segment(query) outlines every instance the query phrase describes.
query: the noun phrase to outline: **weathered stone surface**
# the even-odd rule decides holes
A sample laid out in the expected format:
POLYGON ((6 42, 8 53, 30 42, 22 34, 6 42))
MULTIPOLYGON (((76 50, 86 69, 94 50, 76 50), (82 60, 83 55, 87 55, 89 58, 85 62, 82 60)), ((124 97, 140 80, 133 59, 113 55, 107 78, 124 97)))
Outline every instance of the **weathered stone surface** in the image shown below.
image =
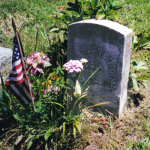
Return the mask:
MULTIPOLYGON (((12 49, 1 47, 0 48, 0 70, 2 74, 4 80, 7 78, 11 70, 12 66, 12 53, 13 53, 12 49)), ((1 78, 0 80, 0 85, 1 83, 1 78)))
POLYGON ((86 86, 90 86, 89 91, 89 96, 95 104, 96 103, 111 101, 108 105, 99 106, 100 110, 103 112, 106 110, 120 117, 122 113, 126 104, 127 98, 127 85, 129 73, 130 63, 130 55, 132 36, 132 31, 126 27, 114 22, 106 20, 99 20, 89 19, 91 20, 86 20, 74 23, 68 26, 68 55, 67 53, 68 60, 73 59, 79 59, 84 58, 88 59, 88 63, 84 64, 84 70, 81 77, 80 82, 82 85, 86 81, 91 74, 99 67, 100 68, 89 81, 86 86))

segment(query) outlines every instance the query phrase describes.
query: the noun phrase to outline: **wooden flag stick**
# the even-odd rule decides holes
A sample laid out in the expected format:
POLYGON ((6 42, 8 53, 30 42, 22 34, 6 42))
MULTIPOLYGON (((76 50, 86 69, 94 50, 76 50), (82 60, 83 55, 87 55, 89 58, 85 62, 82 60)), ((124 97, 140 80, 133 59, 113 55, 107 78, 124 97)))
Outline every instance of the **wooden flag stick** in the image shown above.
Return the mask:
POLYGON ((28 86, 30 94, 33 107, 34 114, 36 111, 35 110, 35 106, 34 101, 32 95, 31 89, 28 78, 27 74, 24 60, 21 46, 20 41, 18 36, 18 32, 17 32, 15 23, 14 22, 13 17, 12 19, 12 23, 16 36, 18 44, 21 57, 21 59, 24 71, 26 79, 27 79, 28 86))

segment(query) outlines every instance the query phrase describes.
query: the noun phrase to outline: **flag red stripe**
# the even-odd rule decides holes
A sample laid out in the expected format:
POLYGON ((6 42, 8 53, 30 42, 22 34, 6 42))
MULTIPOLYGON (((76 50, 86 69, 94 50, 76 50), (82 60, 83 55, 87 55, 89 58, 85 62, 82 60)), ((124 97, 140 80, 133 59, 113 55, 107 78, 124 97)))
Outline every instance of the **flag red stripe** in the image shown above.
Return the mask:
MULTIPOLYGON (((25 92, 24 89, 24 84, 18 84, 20 85, 15 85, 15 86, 19 91, 24 98, 29 102, 31 102, 31 96, 27 97, 29 96, 27 94, 31 95, 30 94, 25 92)), ((24 82, 23 81, 23 83, 24 83, 24 82)))
MULTIPOLYGON (((29 93, 27 93, 29 98, 31 99, 31 97, 28 85, 27 84, 26 80, 25 79, 23 83, 22 83, 25 89, 23 90, 25 90, 29 93)), ((30 86, 30 85, 29 84, 29 86, 30 86)))
POLYGON ((19 94, 18 92, 18 95, 22 96, 27 100, 25 101, 31 102, 31 97, 28 91, 26 92, 25 88, 24 90, 25 86, 24 88, 24 81, 23 83, 18 85, 19 84, 14 85, 16 89, 21 93, 19 94), (29 98, 28 96, 29 94, 29 98))
MULTIPOLYGON (((27 80, 24 80, 23 85, 24 83, 24 86, 29 93, 30 93, 28 85, 27 80)), ((28 76, 29 85, 32 90, 30 79, 28 76)), ((35 97, 33 91, 31 92, 32 94, 33 100, 35 97)))
POLYGON ((20 79, 22 80, 16 81, 6 81, 5 85, 8 86, 6 85, 15 84, 21 84, 24 80, 24 78, 20 79))
POLYGON ((22 75, 23 74, 22 69, 19 73, 15 74, 10 74, 9 78, 10 77, 18 77, 22 75))
POLYGON ((19 68, 23 66, 21 64, 20 62, 17 66, 16 64, 12 70, 15 71, 19 69, 19 68))
POLYGON ((15 92, 11 86, 7 86, 7 87, 12 94, 17 98, 24 107, 30 103, 28 103, 26 104, 23 99, 22 101, 22 97, 21 99, 20 95, 17 94, 16 91, 15 92))

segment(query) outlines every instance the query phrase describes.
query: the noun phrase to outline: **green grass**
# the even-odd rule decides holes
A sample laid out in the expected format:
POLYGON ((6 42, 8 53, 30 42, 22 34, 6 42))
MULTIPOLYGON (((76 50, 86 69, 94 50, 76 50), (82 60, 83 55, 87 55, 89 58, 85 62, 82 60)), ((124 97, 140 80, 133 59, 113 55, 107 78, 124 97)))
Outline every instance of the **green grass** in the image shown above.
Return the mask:
POLYGON ((45 51, 49 46, 48 42, 48 38, 52 38, 53 40, 54 35, 49 33, 51 27, 55 26, 56 27, 67 27, 64 24, 57 22, 55 15, 59 13, 58 8, 58 6, 66 6, 66 1, 55 1, 51 2, 47 0, 39 0, 33 1, 29 0, 23 1, 22 0, 16 1, 11 1, 7 0, 2 2, 1 3, 1 8, 0 12, 1 20, 1 24, 0 28, 1 34, 0 41, 1 45, 7 47, 12 48, 12 40, 14 35, 12 26, 11 21, 11 17, 13 17, 15 21, 18 30, 21 35, 21 37, 25 53, 27 53, 28 54, 36 50, 35 49, 36 41, 37 27, 39 28, 38 31, 37 47, 36 51, 45 51))
POLYGON ((124 0, 123 6, 124 4, 124 6, 128 5, 131 6, 131 9, 126 8, 124 9, 119 10, 120 18, 123 22, 127 22, 128 24, 127 26, 133 30, 136 34, 137 35, 141 33, 143 34, 145 31, 146 36, 150 36, 150 32, 149 34, 150 28, 150 18, 148 17, 150 13, 150 1, 148 0, 124 0))

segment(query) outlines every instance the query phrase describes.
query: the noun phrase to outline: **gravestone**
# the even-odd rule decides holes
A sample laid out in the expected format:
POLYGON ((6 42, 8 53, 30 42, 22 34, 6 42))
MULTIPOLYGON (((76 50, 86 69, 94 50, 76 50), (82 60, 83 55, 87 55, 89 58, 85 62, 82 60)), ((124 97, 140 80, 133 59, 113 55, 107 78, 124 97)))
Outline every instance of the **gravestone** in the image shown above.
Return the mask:
POLYGON ((115 115, 121 117, 121 116, 126 105, 127 99, 127 84, 129 75, 130 61, 130 55, 132 39, 132 30, 115 22, 110 21, 106 20, 102 20, 88 19, 90 20, 85 20, 74 23, 68 25, 68 36, 67 59, 68 61, 72 59, 79 60, 82 58, 86 58, 89 62, 84 64, 84 69, 82 73, 81 77, 79 81, 82 85, 94 71, 98 68, 99 69, 92 77, 88 82, 85 87, 89 86, 88 95, 95 104, 102 102, 106 102, 110 101, 110 103, 106 105, 98 106, 99 110, 104 113, 109 111, 115 115))
MULTIPOLYGON (((8 77, 10 72, 12 68, 12 53, 13 53, 12 49, 1 47, 0 48, 0 70, 2 74, 4 80, 8 78, 6 77, 8 77)), ((0 85, 1 83, 1 78, 0 80, 0 85)))

